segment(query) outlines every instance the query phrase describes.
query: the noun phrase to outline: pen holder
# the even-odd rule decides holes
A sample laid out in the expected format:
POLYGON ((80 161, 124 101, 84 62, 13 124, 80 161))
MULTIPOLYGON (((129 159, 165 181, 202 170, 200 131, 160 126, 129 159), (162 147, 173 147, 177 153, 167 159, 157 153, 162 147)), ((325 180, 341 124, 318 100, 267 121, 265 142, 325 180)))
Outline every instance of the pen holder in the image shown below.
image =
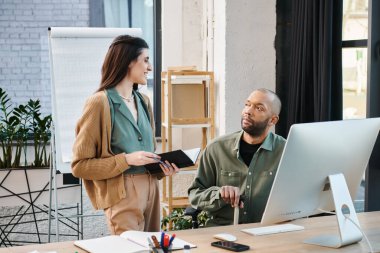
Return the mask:
POLYGON ((148 252, 159 253, 172 253, 173 251, 172 247, 170 246, 169 248, 165 247, 166 248, 153 248, 148 252))
POLYGON ((162 249, 163 253, 172 253, 172 247, 171 246, 169 247, 163 247, 162 249))

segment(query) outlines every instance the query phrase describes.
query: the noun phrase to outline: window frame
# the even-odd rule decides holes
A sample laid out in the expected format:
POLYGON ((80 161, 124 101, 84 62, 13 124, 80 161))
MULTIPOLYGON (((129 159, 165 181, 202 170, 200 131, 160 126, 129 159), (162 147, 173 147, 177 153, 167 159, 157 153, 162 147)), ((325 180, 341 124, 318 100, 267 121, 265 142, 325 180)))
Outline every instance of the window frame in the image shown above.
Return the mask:
POLYGON ((162 60, 162 37, 161 14, 161 8, 162 4, 161 0, 153 0, 154 20, 154 58, 155 60, 153 70, 154 74, 154 78, 153 83, 154 81, 153 90, 154 112, 156 137, 161 137, 161 82, 162 60))
MULTIPOLYGON (((366 113, 367 118, 380 117, 380 88, 378 84, 380 81, 380 74, 378 70, 380 67, 380 33, 379 29, 380 25, 380 1, 374 0, 368 0, 368 39, 364 40, 342 40, 342 48, 367 48, 367 102, 366 106, 367 114, 366 113)), ((378 137, 368 164, 366 172, 365 195, 364 212, 372 211, 376 211, 380 210, 380 204, 378 200, 380 197, 380 156, 376 154, 380 154, 380 138, 378 137)))
MULTIPOLYGON (((161 89, 162 49, 162 39, 161 16, 161 12, 162 0, 153 0, 153 27, 154 25, 153 34, 154 48, 153 52, 154 56, 153 71, 153 110, 155 121, 155 133, 156 137, 161 137, 161 89)), ((90 0, 89 3, 89 27, 105 27, 105 21, 103 0, 90 0)), ((129 11, 130 24, 132 25, 132 18, 131 7, 129 11)), ((128 0, 130 7, 131 5, 131 0, 128 0)))

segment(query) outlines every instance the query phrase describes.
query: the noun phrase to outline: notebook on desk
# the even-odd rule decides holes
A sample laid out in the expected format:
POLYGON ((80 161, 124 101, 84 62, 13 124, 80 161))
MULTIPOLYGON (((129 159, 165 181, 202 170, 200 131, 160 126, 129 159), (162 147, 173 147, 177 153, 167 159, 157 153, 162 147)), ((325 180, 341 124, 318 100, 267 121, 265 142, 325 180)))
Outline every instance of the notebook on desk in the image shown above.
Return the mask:
POLYGON ((84 240, 75 241, 73 244, 91 253, 104 253, 108 252, 117 253, 124 253, 128 251, 128 252, 133 253, 144 252, 148 252, 149 249, 133 242, 116 235, 107 236, 99 238, 84 240))
POLYGON ((241 231, 246 233, 258 236, 259 235, 265 235, 279 233, 295 231, 303 230, 305 228, 302 226, 291 224, 279 224, 281 225, 276 225, 259 227, 247 229, 242 229, 241 231))
MULTIPOLYGON (((91 253, 130 253, 149 252, 149 246, 147 238, 149 238, 154 234, 158 240, 162 237, 160 232, 153 232, 131 231, 124 231, 120 236, 116 235, 113 235, 99 238, 84 240, 75 241, 73 244, 91 253)), ((184 248, 184 245, 188 245, 192 248, 197 246, 181 239, 177 237, 173 240, 172 250, 179 250, 184 248)))

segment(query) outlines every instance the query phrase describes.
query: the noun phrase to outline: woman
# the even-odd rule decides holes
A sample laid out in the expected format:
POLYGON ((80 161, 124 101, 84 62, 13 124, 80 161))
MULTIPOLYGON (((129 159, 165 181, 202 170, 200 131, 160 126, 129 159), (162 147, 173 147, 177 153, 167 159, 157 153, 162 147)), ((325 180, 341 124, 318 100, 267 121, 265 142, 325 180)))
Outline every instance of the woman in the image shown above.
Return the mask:
MULTIPOLYGON (((148 53, 148 45, 143 39, 126 35, 116 37, 109 48, 102 67, 102 75, 100 87, 97 92, 87 100, 83 114, 77 124, 76 131, 76 138, 73 149, 72 171, 74 176, 82 178, 89 197, 95 209, 104 209, 109 229, 112 234, 119 234, 127 230, 160 231, 160 211, 158 181, 157 177, 146 172, 144 165, 156 162, 160 157, 154 153, 155 147, 153 113, 148 97, 137 91, 137 83, 146 85, 148 72, 152 70, 148 53)), ((169 164, 166 160, 166 166, 159 165, 165 175, 171 175, 179 170, 174 164, 169 164)))

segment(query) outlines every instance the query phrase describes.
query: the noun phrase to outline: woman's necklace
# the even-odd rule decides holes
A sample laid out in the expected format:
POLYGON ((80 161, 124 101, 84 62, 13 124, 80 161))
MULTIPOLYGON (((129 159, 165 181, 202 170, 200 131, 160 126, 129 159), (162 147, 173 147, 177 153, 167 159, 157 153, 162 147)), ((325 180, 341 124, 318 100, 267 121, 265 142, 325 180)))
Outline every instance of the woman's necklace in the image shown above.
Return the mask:
POLYGON ((133 92, 130 97, 127 98, 119 94, 119 96, 127 102, 129 103, 134 101, 134 97, 133 92))

